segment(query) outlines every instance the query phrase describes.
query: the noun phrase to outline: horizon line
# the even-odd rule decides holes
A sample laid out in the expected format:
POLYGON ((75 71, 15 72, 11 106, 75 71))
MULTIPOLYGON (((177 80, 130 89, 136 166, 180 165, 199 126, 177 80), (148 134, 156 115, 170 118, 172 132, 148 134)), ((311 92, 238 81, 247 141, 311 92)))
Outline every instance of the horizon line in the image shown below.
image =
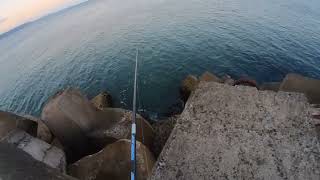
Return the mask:
MULTIPOLYGON (((2 32, 2 34, 0 31, 0 39, 1 39, 12 33, 19 31, 19 30, 24 28, 29 25, 38 21, 48 18, 48 17, 56 15, 69 10, 73 8, 75 8, 79 6, 89 2, 89 0, 85 0, 83 1, 85 2, 80 2, 80 3, 62 8, 56 11, 54 11, 39 17, 29 21, 27 21, 23 23, 18 25, 11 29, 7 31, 2 32)), ((5 21, 8 18, 4 18, 5 21)), ((92 0, 90 0, 90 1, 94 1, 92 0)))

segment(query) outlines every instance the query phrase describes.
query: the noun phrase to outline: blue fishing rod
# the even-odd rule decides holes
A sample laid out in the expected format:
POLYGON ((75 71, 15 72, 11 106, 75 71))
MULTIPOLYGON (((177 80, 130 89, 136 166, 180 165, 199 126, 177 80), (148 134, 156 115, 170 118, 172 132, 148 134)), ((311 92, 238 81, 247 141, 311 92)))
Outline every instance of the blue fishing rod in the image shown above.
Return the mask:
POLYGON ((135 73, 134 78, 134 86, 133 101, 133 105, 132 122, 131 139, 131 180, 136 180, 136 103, 137 85, 137 80, 138 62, 138 49, 136 52, 135 73))

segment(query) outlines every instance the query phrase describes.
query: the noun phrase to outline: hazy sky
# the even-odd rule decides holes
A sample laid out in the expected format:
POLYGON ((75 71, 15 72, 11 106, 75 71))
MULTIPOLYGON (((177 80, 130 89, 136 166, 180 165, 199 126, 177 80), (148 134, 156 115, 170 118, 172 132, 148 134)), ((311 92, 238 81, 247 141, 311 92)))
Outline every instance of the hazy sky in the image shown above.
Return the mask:
POLYGON ((73 5, 86 1, 87 0, 0 0, 0 34, 8 31, 22 24, 39 18, 44 15, 48 14, 73 5))

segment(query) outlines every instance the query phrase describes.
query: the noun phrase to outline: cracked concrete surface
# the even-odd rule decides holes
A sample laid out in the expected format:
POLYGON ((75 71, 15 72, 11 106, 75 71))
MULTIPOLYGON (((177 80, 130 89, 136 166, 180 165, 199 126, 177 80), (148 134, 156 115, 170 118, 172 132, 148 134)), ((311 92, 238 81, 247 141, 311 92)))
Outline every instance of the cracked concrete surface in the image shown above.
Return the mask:
POLYGON ((211 82, 202 82, 189 99, 184 111, 178 120, 153 170, 151 180, 164 179, 262 179, 320 179, 320 146, 317 134, 319 130, 317 123, 312 117, 312 109, 303 94, 265 91, 259 91, 252 87, 236 86, 237 87, 211 82))

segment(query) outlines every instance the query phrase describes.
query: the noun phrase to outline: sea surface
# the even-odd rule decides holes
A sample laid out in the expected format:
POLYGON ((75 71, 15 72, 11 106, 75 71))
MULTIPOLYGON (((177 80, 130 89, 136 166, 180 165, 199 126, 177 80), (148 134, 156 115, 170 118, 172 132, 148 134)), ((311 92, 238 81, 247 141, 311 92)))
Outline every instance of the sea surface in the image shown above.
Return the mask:
POLYGON ((209 71, 221 76, 227 73, 235 78, 243 76, 248 76, 256 79, 259 83, 266 82, 279 81, 288 73, 292 72, 315 78, 320 78, 320 0, 134 0, 91 0, 84 3, 25 25, 0 36, 0 109, 25 114, 40 115, 42 107, 50 96, 60 89, 67 87, 76 87, 80 89, 90 98, 102 91, 107 90, 112 94, 116 107, 131 109, 135 52, 139 49, 139 109, 145 109, 152 118, 160 118, 168 113, 171 106, 179 101, 179 86, 182 79, 189 74, 201 75, 204 71, 209 71))

